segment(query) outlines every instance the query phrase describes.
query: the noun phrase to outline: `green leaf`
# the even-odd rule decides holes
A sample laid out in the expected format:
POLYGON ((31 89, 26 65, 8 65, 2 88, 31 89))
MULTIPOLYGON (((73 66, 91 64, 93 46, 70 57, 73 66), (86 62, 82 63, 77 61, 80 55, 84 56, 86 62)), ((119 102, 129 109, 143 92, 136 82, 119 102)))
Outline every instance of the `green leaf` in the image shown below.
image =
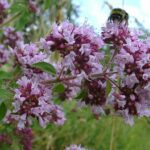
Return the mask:
POLYGON ((58 97, 54 99, 53 98, 54 103, 58 105, 61 105, 62 104, 62 100, 58 97))
POLYGON ((10 9, 11 11, 11 13, 15 13, 21 11, 23 12, 26 11, 27 8, 25 3, 17 2, 13 4, 10 9))
POLYGON ((56 84, 53 89, 53 91, 59 93, 63 93, 65 90, 65 88, 63 84, 59 83, 60 84, 56 84))
POLYGON ((112 87, 112 85, 108 79, 106 82, 106 96, 108 96, 111 91, 112 87))
POLYGON ((12 73, 7 72, 0 70, 0 79, 11 79, 13 77, 12 74, 12 73))
POLYGON ((21 30, 25 28, 24 27, 30 22, 30 13, 25 11, 26 12, 21 13, 21 14, 18 18, 17 22, 16 22, 15 26, 17 30, 21 30))
POLYGON ((0 106, 0 120, 1 120, 5 117, 7 110, 7 108, 4 102, 2 102, 0 106))
POLYGON ((87 91, 85 90, 81 90, 79 94, 74 98, 77 99, 81 99, 87 96, 87 91))
POLYGON ((50 8, 50 6, 51 0, 45 0, 44 3, 44 8, 46 9, 50 8))
POLYGON ((13 95, 9 90, 5 89, 0 89, 0 98, 3 99, 9 99, 13 97, 13 95))
POLYGON ((43 71, 54 75, 55 73, 56 75, 56 70, 55 69, 51 64, 44 62, 39 62, 34 64, 31 66, 42 70, 43 71))

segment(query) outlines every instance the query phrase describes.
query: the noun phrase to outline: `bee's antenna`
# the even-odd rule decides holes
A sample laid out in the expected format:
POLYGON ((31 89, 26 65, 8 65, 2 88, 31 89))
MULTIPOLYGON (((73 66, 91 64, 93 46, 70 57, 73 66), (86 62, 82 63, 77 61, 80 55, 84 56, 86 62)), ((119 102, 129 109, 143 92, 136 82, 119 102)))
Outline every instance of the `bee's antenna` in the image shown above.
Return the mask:
POLYGON ((104 4, 107 5, 110 10, 114 9, 113 8, 113 7, 108 1, 104 1, 104 4))

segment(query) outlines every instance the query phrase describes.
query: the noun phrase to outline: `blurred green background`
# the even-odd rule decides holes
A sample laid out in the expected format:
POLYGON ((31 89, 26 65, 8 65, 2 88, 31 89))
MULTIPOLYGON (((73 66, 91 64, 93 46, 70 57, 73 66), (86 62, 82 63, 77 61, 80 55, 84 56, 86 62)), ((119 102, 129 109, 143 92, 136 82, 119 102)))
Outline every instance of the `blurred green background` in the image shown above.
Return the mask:
POLYGON ((64 149, 66 145, 75 144, 80 144, 90 150, 149 150, 150 148, 150 124, 146 118, 140 119, 135 119, 135 123, 133 127, 129 127, 131 126, 125 124, 123 119, 119 117, 105 116, 100 117, 99 120, 93 117, 93 116, 89 110, 90 109, 78 109, 77 112, 72 112, 72 110, 75 106, 75 103, 71 102, 67 103, 64 103, 64 107, 66 111, 66 114, 67 120, 64 126, 60 127, 52 126, 51 125, 42 131, 40 127, 36 127, 34 133, 35 131, 34 148, 32 149, 39 150, 62 150, 64 149))

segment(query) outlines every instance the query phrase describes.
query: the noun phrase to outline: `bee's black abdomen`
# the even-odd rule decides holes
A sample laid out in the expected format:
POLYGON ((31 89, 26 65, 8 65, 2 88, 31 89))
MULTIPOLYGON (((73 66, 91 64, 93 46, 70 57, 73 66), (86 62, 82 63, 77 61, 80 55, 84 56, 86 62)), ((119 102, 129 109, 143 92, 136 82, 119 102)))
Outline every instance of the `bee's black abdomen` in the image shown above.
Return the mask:
POLYGON ((116 21, 114 20, 122 21, 122 16, 118 14, 113 14, 107 19, 109 20, 116 21))

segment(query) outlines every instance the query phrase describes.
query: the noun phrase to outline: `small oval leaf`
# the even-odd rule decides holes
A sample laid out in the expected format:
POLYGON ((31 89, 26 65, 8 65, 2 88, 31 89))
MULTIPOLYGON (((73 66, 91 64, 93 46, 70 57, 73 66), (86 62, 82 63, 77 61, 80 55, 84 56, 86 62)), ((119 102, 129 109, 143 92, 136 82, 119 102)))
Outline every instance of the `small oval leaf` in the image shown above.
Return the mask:
POLYGON ((56 75, 56 71, 54 67, 52 67, 54 66, 46 62, 39 62, 34 64, 31 66, 42 70, 43 71, 54 75, 55 73, 56 75))
POLYGON ((5 117, 7 110, 7 108, 4 102, 3 101, 0 105, 0 120, 1 120, 5 117))
POLYGON ((65 90, 65 88, 63 84, 59 83, 60 84, 56 84, 53 89, 53 91, 59 93, 63 93, 65 90))
POLYGON ((112 85, 108 79, 106 82, 106 96, 108 96, 111 91, 112 87, 112 85))

